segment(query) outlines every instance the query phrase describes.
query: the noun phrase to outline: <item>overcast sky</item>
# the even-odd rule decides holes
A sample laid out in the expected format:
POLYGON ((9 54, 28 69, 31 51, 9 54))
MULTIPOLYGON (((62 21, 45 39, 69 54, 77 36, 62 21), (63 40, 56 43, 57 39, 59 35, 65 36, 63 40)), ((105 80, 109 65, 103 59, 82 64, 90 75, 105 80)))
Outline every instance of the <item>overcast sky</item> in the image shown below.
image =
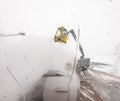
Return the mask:
POLYGON ((57 27, 64 25, 68 30, 73 28, 77 33, 78 24, 80 27, 81 31, 80 35, 81 35, 80 39, 87 53, 91 51, 92 52, 103 53, 101 52, 109 53, 113 52, 113 50, 115 46, 119 41, 120 33, 120 6, 120 1, 118 0, 0 0, 0 32, 3 33, 10 33, 8 34, 16 33, 20 31, 22 31, 28 34, 28 35, 32 34, 33 35, 42 36, 53 37, 55 32, 56 32, 57 27))
MULTIPOLYGON (((0 96, 0 101, 18 101, 20 94, 24 95, 25 91, 28 91, 32 86, 40 77, 46 70, 56 68, 61 68, 65 66, 65 63, 73 62, 75 47, 76 45, 71 35, 70 36, 67 44, 62 44, 54 43, 53 38, 55 34, 57 27, 64 26, 69 30, 74 29, 77 35, 78 26, 80 26, 80 41, 82 45, 85 52, 86 56, 91 58, 91 60, 97 55, 102 56, 115 53, 115 48, 117 45, 117 53, 120 55, 120 0, 0 0, 0 31, 0 35, 3 35, 1 33, 8 34, 15 34, 19 32, 25 32, 27 36, 21 37, 23 36, 10 37, 4 38, 6 37, 0 37, 0 96), (10 75, 9 70, 11 71, 17 80, 21 84, 21 88, 15 81, 14 78, 10 75), (9 69, 5 67, 9 67, 9 69)), ((98 61, 102 58, 98 57, 94 61, 98 61)), ((103 57, 101 62, 106 62, 105 58, 103 57)), ((108 57, 111 61, 113 59, 108 57)), ((119 65, 119 60, 118 63, 119 65)))

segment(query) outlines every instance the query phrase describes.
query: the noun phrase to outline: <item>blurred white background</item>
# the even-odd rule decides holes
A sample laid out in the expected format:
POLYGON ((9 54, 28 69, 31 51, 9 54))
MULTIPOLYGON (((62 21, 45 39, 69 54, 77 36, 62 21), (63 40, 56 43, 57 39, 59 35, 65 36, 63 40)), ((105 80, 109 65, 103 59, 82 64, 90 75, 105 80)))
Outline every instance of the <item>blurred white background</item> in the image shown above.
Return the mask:
POLYGON ((0 38, 0 101, 17 101, 21 95, 24 95, 34 84, 40 78, 43 73, 50 69, 60 69, 64 67, 66 63, 72 63, 73 61, 75 47, 76 45, 72 37, 73 36, 69 36, 69 40, 67 44, 54 43, 53 38, 54 40, 54 35, 56 31, 57 27, 64 26, 69 30, 73 28, 77 34, 78 25, 80 28, 80 41, 82 45, 85 52, 86 56, 90 57, 92 61, 96 61, 114 64, 116 68, 113 68, 111 71, 119 72, 120 51, 120 40, 119 42, 120 36, 120 1, 118 0, 0 0, 0 33, 11 34, 15 34, 19 32, 25 32, 26 36, 1 37, 0 38))

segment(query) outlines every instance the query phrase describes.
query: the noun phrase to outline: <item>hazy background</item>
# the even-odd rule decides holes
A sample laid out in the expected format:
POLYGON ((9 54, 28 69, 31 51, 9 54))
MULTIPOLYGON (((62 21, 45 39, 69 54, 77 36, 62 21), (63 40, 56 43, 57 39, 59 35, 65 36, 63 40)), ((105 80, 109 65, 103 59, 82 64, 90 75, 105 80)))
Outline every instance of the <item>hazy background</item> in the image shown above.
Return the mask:
POLYGON ((0 33, 9 34, 15 34, 19 32, 25 32, 26 36, 2 37, 0 37, 0 101, 17 101, 19 97, 28 91, 35 83, 40 78, 43 73, 50 69, 60 69, 65 67, 65 63, 71 63, 72 65, 74 55, 75 47, 76 45, 71 35, 70 36, 67 44, 54 43, 53 39, 57 28, 58 27, 63 25, 69 30, 73 28, 77 34, 78 25, 80 28, 80 41, 84 49, 86 56, 90 57, 91 61, 95 61, 108 63, 113 64, 116 68, 108 69, 115 73, 119 75, 120 68, 119 70, 120 52, 120 19, 120 0, 0 0, 0 33))

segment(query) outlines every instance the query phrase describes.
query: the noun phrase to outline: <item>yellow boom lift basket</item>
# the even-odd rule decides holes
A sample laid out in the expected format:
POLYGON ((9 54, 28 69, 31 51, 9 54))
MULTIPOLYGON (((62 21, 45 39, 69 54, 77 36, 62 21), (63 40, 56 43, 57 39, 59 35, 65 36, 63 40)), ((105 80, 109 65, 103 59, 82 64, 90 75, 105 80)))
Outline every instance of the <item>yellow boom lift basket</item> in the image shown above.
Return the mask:
POLYGON ((57 42, 66 43, 68 39, 68 34, 70 33, 66 31, 68 30, 63 27, 59 27, 56 32, 56 33, 54 37, 54 41, 57 42))

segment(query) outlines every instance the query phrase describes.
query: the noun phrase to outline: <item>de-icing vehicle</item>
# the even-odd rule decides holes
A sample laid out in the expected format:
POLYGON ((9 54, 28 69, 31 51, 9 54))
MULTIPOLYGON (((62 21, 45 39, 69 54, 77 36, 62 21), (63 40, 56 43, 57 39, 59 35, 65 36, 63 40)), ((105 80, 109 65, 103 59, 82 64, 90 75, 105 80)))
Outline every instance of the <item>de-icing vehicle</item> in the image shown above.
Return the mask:
POLYGON ((62 26, 58 28, 54 37, 54 42, 67 43, 68 38, 69 34, 73 34, 72 35, 75 40, 77 44, 76 46, 76 50, 77 52, 77 47, 79 47, 79 49, 82 55, 78 61, 76 63, 76 54, 74 60, 73 69, 71 73, 68 73, 70 74, 64 72, 58 71, 53 70, 49 71, 42 76, 40 84, 38 88, 40 89, 39 93, 33 96, 32 98, 28 99, 27 100, 27 101, 31 101, 30 99, 32 99, 32 101, 76 101, 80 101, 80 82, 79 75, 78 75, 80 71, 84 71, 89 67, 90 61, 90 59, 89 58, 85 58, 84 52, 82 47, 78 40, 79 38, 79 28, 78 31, 78 39, 77 38, 76 34, 75 34, 74 30, 67 31, 67 29, 62 26))
MULTIPOLYGON (((54 41, 56 42, 67 43, 68 38, 69 34, 73 34, 72 35, 75 41, 77 41, 77 39, 76 35, 73 29, 72 29, 69 31, 67 31, 67 28, 66 30, 63 26, 58 28, 54 37, 54 41)), ((89 58, 85 58, 85 55, 82 47, 80 43, 79 44, 79 40, 78 38, 78 42, 77 42, 79 47, 79 49, 82 55, 78 61, 78 63, 77 67, 80 67, 76 69, 78 70, 82 70, 83 71, 87 69, 88 66, 89 68, 90 60, 89 58)), ((79 38, 80 29, 78 29, 78 36, 79 38)))

